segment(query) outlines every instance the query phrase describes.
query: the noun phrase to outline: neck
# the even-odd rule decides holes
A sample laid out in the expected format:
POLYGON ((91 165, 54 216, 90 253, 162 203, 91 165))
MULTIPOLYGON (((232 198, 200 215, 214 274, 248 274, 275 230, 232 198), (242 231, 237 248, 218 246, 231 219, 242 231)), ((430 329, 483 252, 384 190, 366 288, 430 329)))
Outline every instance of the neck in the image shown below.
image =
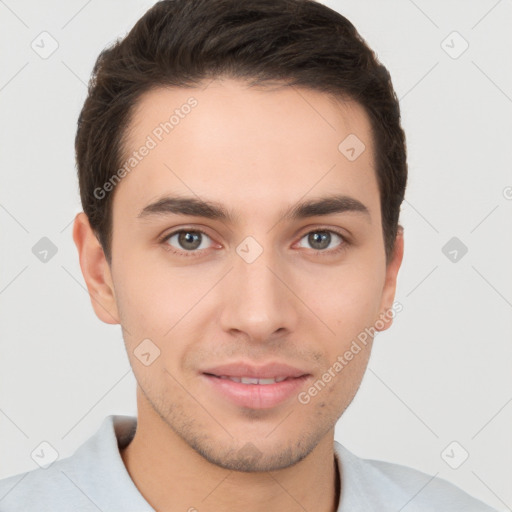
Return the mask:
POLYGON ((148 404, 138 400, 138 420, 136 432, 130 444, 119 452, 134 484, 149 504, 157 511, 226 512, 236 510, 248 512, 273 512, 314 510, 318 512, 337 512, 339 500, 339 478, 334 453, 334 428, 328 433, 308 456, 293 466, 275 471, 254 473, 231 471, 210 463, 195 451, 176 434, 148 404))

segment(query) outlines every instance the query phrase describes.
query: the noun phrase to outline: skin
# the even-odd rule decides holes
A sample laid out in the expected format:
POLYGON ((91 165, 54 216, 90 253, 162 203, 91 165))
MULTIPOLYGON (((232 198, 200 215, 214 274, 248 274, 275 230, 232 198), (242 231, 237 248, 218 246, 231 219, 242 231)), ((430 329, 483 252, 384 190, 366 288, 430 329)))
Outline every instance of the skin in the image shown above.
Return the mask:
MULTIPOLYGON (((141 97, 126 146, 131 151, 141 146, 155 127, 193 96, 199 103, 116 187, 113 204, 112 261, 109 265, 83 211, 75 219, 73 235, 94 310, 103 322, 122 325, 126 348, 137 382, 138 427, 133 441, 120 453, 131 477, 147 501, 158 511, 275 511, 336 511, 340 499, 333 454, 334 426, 356 394, 367 366, 372 340, 305 406, 295 396, 273 408, 259 410, 236 406, 206 385, 199 371, 211 365, 243 360, 260 364, 275 360, 308 370, 312 377, 300 390, 307 390, 349 347, 358 334, 374 324, 393 305, 397 274, 403 258, 403 233, 399 230, 392 259, 386 265, 379 196, 369 118, 361 105, 336 101, 324 93, 294 88, 249 88, 242 82, 224 78, 195 89, 156 89, 141 97), (181 194, 219 202, 239 216, 233 224, 207 218, 168 214, 138 219, 141 209, 167 194, 181 194), (347 212, 290 221, 283 219, 281 211, 301 201, 335 193, 347 194, 365 204, 371 215, 347 212), (189 255, 177 236, 161 243, 158 237, 186 228, 206 231, 195 257, 189 255), (353 132, 367 147, 357 159, 351 162, 337 149, 340 142, 353 132), (235 250, 247 236, 252 236, 264 250, 254 262, 248 264, 235 250), (161 354, 147 367, 133 353, 143 339, 151 339, 161 354), (333 234, 324 250, 306 235, 328 229, 338 231, 350 242, 341 252, 333 253, 344 241, 333 234), (251 445, 258 457, 243 457, 251 445)), ((390 319, 377 331, 390 328, 390 319)))

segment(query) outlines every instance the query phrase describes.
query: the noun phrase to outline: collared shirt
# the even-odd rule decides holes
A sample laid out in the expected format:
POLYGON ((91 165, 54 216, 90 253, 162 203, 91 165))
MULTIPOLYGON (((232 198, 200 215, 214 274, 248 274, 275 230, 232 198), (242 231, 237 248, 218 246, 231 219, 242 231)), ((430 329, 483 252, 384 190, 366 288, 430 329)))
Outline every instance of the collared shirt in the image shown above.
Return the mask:
MULTIPOLYGON (((121 456, 120 449, 128 445, 134 436, 138 418, 132 416, 110 415, 104 419, 98 431, 86 441, 69 457, 57 460, 45 468, 39 468, 0 480, 0 512, 156 512, 147 502, 132 481, 121 456)), ((341 479, 340 485, 341 493, 338 512, 497 512, 448 482, 408 467, 392 463, 360 458, 335 440, 334 451, 341 479)))

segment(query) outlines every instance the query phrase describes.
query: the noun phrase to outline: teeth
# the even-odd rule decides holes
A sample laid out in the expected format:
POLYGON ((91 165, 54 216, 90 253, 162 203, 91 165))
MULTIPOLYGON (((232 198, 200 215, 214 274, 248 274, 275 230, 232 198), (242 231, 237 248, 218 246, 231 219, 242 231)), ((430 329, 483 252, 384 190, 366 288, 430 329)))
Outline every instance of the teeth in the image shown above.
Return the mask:
MULTIPOLYGON (((259 383, 259 379, 255 378, 246 377, 242 377, 241 379, 241 383, 246 384, 257 384, 259 383)), ((274 379, 267 379, 265 380, 270 380, 272 381, 274 379)))
POLYGON ((266 379, 257 379, 259 384, 271 384, 276 383, 276 380, 273 378, 268 378, 266 379))
POLYGON ((283 381, 288 377, 264 378, 259 379, 251 377, 236 377, 220 376, 221 379, 226 379, 230 380, 234 382, 245 384, 257 384, 264 385, 278 383, 283 381))

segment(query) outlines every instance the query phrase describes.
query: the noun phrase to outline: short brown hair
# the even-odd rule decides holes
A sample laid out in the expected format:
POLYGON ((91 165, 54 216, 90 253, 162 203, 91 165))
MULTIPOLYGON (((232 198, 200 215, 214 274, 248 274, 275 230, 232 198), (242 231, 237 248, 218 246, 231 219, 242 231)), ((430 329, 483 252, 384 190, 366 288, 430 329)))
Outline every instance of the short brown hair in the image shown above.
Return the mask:
POLYGON ((337 98, 355 101, 364 107, 370 118, 374 140, 377 180, 379 185, 383 233, 387 262, 391 257, 398 228, 400 206, 404 197, 407 179, 406 142, 400 119, 399 103, 393 88, 389 72, 380 62, 350 21, 337 12, 313 0, 162 0, 150 8, 125 37, 102 51, 96 61, 88 87, 88 94, 79 117, 75 143, 76 157, 82 206, 109 262, 111 257, 113 191, 101 199, 95 192, 109 180, 122 163, 128 127, 138 101, 144 93, 159 86, 198 87, 203 80, 222 76, 245 80, 251 85, 279 82, 327 93, 337 98))

